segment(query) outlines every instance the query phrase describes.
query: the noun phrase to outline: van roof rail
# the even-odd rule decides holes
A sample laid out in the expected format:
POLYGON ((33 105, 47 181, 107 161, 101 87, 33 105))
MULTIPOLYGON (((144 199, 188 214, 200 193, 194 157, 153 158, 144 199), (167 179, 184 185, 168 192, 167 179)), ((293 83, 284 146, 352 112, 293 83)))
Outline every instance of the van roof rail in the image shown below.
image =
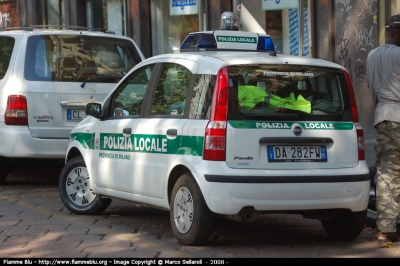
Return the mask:
POLYGON ((20 27, 0 28, 0 31, 6 31, 19 30, 32 31, 35 29, 66 29, 80 31, 97 31, 105 33, 114 34, 116 33, 113 31, 106 31, 105 29, 101 28, 91 28, 80 26, 59 25, 58 25, 24 25, 20 27))

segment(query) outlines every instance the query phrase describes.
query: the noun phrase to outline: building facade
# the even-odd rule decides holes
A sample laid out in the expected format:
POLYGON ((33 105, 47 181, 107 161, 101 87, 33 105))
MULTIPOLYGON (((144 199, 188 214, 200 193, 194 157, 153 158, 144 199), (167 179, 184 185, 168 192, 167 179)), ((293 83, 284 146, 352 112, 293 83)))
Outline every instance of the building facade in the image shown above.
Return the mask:
POLYGON ((288 54, 318 58, 335 62, 345 67, 351 74, 355 88, 361 124, 366 131, 373 130, 373 109, 366 80, 366 59, 369 52, 384 42, 384 21, 392 15, 400 13, 400 0, 232 0, 12 0, 0 0, 0 26, 18 27, 24 25, 60 25, 83 26, 93 28, 100 28, 131 37, 140 47, 146 57, 176 51, 189 32, 220 29, 220 15, 227 10, 240 14, 240 29, 270 34, 278 50, 288 54))

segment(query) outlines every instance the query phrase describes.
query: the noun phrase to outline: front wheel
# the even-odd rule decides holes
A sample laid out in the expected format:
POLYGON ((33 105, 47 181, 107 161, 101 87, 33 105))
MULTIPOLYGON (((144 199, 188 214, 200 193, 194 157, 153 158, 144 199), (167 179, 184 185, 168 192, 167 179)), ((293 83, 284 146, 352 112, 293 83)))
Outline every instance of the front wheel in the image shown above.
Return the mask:
POLYGON ((326 233, 330 236, 337 239, 344 240, 350 240, 358 237, 364 228, 366 222, 367 216, 367 210, 359 212, 352 212, 349 210, 334 210, 332 219, 328 220, 322 220, 321 223, 326 233))
POLYGON ((183 174, 178 180, 173 189, 170 201, 170 220, 173 232, 179 243, 186 245, 202 245, 207 242, 213 230, 215 215, 209 209, 205 201, 201 191, 191 174, 183 174))
POLYGON ((89 175, 86 165, 82 156, 79 156, 69 160, 62 170, 59 179, 59 191, 62 201, 67 209, 76 214, 98 214, 105 210, 110 204, 112 200, 108 198, 103 198, 99 195, 95 194, 92 189, 89 175))

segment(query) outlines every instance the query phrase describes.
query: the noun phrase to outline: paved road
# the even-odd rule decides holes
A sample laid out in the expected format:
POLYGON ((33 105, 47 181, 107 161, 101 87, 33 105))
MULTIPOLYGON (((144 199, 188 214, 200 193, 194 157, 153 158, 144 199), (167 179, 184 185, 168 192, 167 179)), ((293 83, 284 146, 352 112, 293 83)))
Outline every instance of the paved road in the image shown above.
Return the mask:
POLYGON ((262 216, 260 220, 250 223, 240 223, 223 219, 218 219, 215 231, 207 246, 197 247, 188 247, 180 245, 175 239, 171 231, 168 212, 116 199, 105 212, 96 216, 75 215, 70 213, 63 205, 58 194, 57 177, 60 170, 58 166, 51 169, 39 165, 21 170, 13 174, 7 184, 0 187, 0 257, 5 258, 203 258, 286 258, 294 257, 303 258, 391 258, 400 257, 400 243, 389 249, 379 248, 375 236, 375 225, 373 219, 369 219, 365 229, 359 237, 353 241, 337 241, 330 238, 325 234, 319 221, 306 219, 298 215, 271 214, 262 216))

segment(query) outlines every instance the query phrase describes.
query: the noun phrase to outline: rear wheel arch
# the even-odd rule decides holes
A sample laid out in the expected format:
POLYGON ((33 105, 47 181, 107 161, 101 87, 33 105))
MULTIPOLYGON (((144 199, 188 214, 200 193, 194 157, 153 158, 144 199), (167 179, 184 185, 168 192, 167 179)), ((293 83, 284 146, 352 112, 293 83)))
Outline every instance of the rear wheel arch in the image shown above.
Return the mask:
POLYGON ((168 185, 167 189, 168 195, 168 202, 171 197, 172 191, 177 181, 182 175, 186 173, 190 173, 190 171, 186 166, 182 165, 178 165, 174 167, 170 173, 168 180, 168 185))
POLYGON ((204 245, 208 240, 212 233, 215 220, 215 215, 208 207, 204 199, 203 194, 196 180, 190 172, 182 175, 175 184, 170 199, 170 221, 173 233, 180 244, 185 245, 204 245))

